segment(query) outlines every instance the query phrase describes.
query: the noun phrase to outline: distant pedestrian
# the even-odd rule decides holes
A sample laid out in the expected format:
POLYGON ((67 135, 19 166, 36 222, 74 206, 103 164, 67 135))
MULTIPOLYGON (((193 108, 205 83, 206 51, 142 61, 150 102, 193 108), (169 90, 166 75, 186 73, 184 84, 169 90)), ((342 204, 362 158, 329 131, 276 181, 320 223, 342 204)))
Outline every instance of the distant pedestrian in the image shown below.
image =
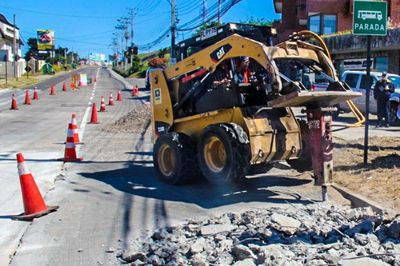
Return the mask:
POLYGON ((380 80, 376 82, 374 89, 374 97, 377 102, 377 111, 378 119, 376 127, 383 127, 381 126, 389 127, 389 123, 390 107, 389 102, 390 94, 394 91, 394 87, 390 80, 387 77, 387 73, 383 72, 380 80), (384 122, 382 121, 385 120, 384 122))

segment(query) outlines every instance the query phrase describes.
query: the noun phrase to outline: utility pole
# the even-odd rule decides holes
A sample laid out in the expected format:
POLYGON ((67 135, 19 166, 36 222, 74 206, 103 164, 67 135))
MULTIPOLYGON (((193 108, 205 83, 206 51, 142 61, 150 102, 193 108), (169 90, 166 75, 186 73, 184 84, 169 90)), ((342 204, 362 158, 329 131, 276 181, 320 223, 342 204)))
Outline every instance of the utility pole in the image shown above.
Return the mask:
POLYGON ((14 76, 18 81, 18 66, 17 57, 18 53, 17 52, 16 35, 16 16, 14 13, 13 18, 13 27, 14 25, 13 34, 13 44, 14 54, 13 52, 14 58, 13 62, 14 66, 14 76))
POLYGON ((221 23, 221 0, 218 0, 218 25, 222 24, 221 23))
POLYGON ((175 32, 176 28, 175 23, 176 23, 175 12, 175 0, 171 0, 171 47, 170 51, 171 55, 172 63, 174 63, 176 58, 175 55, 175 32))
POLYGON ((131 45, 133 48, 134 44, 134 17, 136 14, 136 10, 135 8, 131 8, 130 10, 131 26, 131 31, 130 35, 131 39, 131 45))
POLYGON ((206 14, 206 0, 203 0, 203 8, 202 12, 203 20, 203 24, 205 24, 206 16, 207 12, 206 14))

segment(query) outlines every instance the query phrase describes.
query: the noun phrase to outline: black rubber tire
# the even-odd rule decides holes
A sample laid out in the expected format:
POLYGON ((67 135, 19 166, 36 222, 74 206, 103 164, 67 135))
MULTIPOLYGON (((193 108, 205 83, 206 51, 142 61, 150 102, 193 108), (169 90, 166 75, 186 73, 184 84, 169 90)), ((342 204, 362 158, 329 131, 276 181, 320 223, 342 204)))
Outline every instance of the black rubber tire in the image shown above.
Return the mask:
POLYGON ((186 183, 194 179, 198 173, 195 157, 195 149, 190 137, 184 134, 175 132, 163 135, 158 138, 154 146, 153 153, 154 168, 157 177, 162 181, 169 184, 174 184, 174 185, 186 183), (171 174, 166 174, 162 167, 163 159, 160 154, 165 149, 169 149, 170 155, 175 161, 175 165, 171 167, 171 174))
POLYGON ((245 178, 249 168, 251 153, 247 135, 241 127, 235 124, 219 124, 209 126, 205 129, 199 142, 197 151, 198 164, 202 174, 212 184, 220 185, 237 181, 245 178), (220 170, 214 170, 209 166, 205 157, 205 150, 211 139, 217 139, 218 143, 222 143, 226 158, 222 165, 220 170))
POLYGON ((400 122, 398 118, 397 117, 397 110, 399 103, 395 102, 390 102, 390 112, 389 116, 390 122, 389 120, 390 125, 396 125, 400 124, 400 122))
POLYGON ((312 165, 312 161, 311 150, 309 142, 309 135, 308 133, 309 131, 307 123, 305 120, 298 120, 301 132, 302 150, 300 154, 298 159, 288 160, 287 161, 288 164, 294 169, 299 172, 303 172, 312 170, 313 169, 312 165))

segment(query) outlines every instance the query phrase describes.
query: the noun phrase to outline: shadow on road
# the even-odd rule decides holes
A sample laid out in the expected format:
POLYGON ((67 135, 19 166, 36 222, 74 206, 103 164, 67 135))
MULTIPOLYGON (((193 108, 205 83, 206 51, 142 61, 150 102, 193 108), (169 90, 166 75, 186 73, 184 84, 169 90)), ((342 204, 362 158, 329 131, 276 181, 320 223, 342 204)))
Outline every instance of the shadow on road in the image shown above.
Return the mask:
POLYGON ((181 186, 174 186, 163 183, 157 179, 154 175, 152 166, 145 166, 152 163, 151 161, 140 160, 132 162, 129 166, 125 168, 99 172, 78 173, 84 177, 98 180, 110 185, 120 191, 133 195, 162 200, 192 203, 204 208, 212 208, 242 202, 248 202, 257 201, 261 202, 282 203, 290 202, 297 203, 311 203, 308 201, 297 198, 289 199, 283 199, 275 198, 279 195, 267 188, 277 186, 293 187, 303 185, 311 182, 311 180, 303 180, 279 176, 267 175, 250 178, 240 184, 230 185, 219 187, 214 186, 203 180, 198 182, 181 186))

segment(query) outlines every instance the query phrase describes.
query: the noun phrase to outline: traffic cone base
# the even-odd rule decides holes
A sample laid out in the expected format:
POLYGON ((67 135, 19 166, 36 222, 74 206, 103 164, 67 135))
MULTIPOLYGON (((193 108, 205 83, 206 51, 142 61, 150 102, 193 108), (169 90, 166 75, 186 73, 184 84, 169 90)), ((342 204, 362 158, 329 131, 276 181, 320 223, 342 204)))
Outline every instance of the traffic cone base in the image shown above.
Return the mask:
POLYGON ((58 206, 54 206, 48 207, 45 203, 43 198, 36 184, 32 175, 26 165, 23 155, 20 153, 16 154, 18 165, 18 169, 23 201, 24 205, 24 213, 12 217, 13 219, 22 220, 33 220, 33 219, 47 214, 58 209, 58 206))
POLYGON ((60 207, 58 206, 46 206, 47 209, 43 211, 32 214, 26 215, 23 212, 22 214, 13 216, 12 219, 16 220, 29 221, 33 220, 34 218, 38 218, 42 216, 46 215, 57 210, 60 207))

